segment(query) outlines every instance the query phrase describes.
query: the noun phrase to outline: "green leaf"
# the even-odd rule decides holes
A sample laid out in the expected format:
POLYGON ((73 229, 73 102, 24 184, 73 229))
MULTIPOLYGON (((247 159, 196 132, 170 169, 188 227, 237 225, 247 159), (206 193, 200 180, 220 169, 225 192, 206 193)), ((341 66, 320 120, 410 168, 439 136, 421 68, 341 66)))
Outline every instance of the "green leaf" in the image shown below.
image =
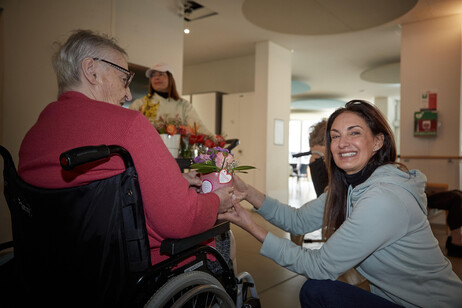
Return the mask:
POLYGON ((245 166, 240 166, 233 168, 233 171, 239 171, 252 169, 256 169, 256 167, 250 166, 249 166, 243 165, 245 166))
POLYGON ((204 163, 195 163, 197 164, 193 164, 189 167, 192 169, 197 169, 195 170, 199 173, 205 173, 218 172, 220 169, 218 167, 204 163))

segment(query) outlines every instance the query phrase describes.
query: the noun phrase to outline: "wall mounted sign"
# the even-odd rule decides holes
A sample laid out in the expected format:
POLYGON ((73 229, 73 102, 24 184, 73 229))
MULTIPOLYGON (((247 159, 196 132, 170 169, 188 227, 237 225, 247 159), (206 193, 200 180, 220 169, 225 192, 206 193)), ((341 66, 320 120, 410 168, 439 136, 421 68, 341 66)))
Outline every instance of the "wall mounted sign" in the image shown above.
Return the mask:
POLYGON ((422 92, 421 97, 421 110, 436 110, 437 108, 437 92, 434 90, 430 90, 422 92))
POLYGON ((274 122, 274 144, 277 145, 284 145, 284 120, 279 119, 275 119, 274 122))
POLYGON ((431 110, 428 111, 420 111, 414 113, 414 125, 415 127, 414 132, 414 136, 437 136, 438 112, 431 110))

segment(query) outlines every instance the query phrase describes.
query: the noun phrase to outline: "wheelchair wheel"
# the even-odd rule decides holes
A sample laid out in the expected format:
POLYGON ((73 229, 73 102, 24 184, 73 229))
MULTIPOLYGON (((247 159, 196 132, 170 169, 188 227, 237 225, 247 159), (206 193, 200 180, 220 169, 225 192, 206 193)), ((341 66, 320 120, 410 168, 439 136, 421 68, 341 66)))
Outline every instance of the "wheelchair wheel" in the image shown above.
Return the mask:
POLYGON ((191 307, 234 307, 234 304, 229 296, 224 289, 221 288, 216 285, 203 285, 197 286, 187 292, 177 301, 171 306, 172 308, 191 307))
POLYGON ((148 308, 177 307, 235 307, 234 303, 221 284, 218 280, 209 274, 199 271, 192 271, 174 277, 161 287, 150 299, 144 307, 148 308))

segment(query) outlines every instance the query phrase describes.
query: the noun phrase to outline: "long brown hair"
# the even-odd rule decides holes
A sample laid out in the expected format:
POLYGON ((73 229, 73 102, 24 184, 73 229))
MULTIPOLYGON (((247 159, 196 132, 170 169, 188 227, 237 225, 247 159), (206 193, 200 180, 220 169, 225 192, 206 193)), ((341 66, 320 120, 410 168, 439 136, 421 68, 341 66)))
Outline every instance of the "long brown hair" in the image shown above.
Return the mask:
MULTIPOLYGON (((173 76, 171 72, 167 71, 168 81, 168 98, 172 98, 175 100, 181 99, 180 98, 180 97, 177 90, 175 81, 173 76)), ((149 97, 152 97, 154 93, 154 90, 151 83, 151 78, 149 78, 149 97)))
POLYGON ((396 146, 392 131, 383 115, 378 108, 368 102, 361 100, 353 100, 348 102, 345 106, 336 110, 329 118, 327 122, 326 133, 326 165, 329 176, 329 180, 327 197, 324 214, 322 235, 326 241, 340 226, 346 220, 346 210, 348 185, 345 178, 345 172, 335 164, 331 150, 331 141, 330 130, 335 119, 341 114, 345 112, 350 112, 354 113, 362 118, 375 136, 383 133, 384 139, 382 147, 372 156, 368 162, 368 166, 370 166, 374 169, 382 165, 389 164, 396 164, 397 154, 396 146))

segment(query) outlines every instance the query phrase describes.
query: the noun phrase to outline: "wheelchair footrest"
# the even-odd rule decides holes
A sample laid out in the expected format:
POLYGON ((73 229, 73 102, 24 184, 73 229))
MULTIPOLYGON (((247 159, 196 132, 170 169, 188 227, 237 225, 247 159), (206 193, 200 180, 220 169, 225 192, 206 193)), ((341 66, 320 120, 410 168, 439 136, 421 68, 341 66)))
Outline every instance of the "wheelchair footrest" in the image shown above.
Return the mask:
POLYGON ((238 286, 238 292, 236 302, 236 307, 248 307, 257 308, 261 307, 255 284, 252 276, 247 272, 242 272, 237 275, 236 278, 238 286))

